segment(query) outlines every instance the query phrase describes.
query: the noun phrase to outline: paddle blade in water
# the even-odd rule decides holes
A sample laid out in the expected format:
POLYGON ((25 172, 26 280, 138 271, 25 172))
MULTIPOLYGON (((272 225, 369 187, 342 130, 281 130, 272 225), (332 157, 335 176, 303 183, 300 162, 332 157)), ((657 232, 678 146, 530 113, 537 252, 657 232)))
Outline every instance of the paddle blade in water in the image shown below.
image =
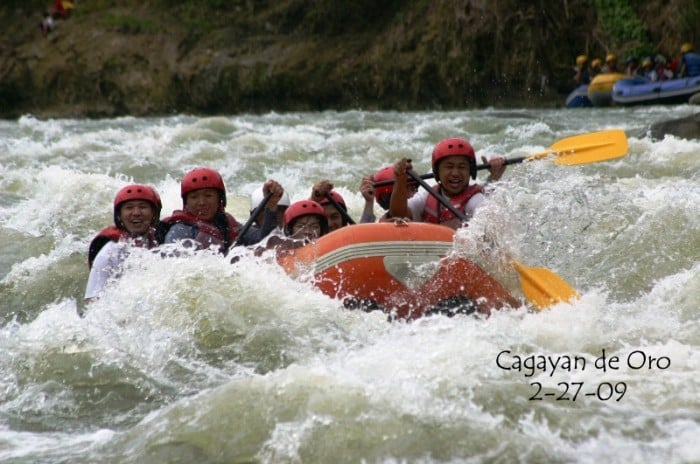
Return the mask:
POLYGON ((521 278, 521 284, 524 295, 540 310, 559 302, 568 302, 579 297, 579 294, 566 282, 560 277, 553 272, 545 268, 532 268, 516 262, 513 263, 521 278))

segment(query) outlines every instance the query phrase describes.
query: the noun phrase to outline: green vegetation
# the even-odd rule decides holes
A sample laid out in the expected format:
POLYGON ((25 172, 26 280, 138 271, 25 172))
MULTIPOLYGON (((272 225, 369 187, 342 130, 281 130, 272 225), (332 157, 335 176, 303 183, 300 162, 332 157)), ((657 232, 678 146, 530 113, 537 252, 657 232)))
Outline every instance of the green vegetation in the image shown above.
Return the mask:
POLYGON ((9 9, 14 9, 26 11, 42 11, 46 9, 50 5, 48 0, 5 0, 1 3, 5 4, 3 6, 9 9))
POLYGON ((643 56, 653 53, 653 46, 651 43, 645 26, 635 13, 629 1, 625 0, 596 0, 596 7, 598 12, 599 20, 603 29, 609 34, 611 42, 609 45, 612 50, 623 50, 625 54, 637 56, 643 56))
POLYGON ((184 111, 209 113, 213 112, 363 108, 415 109, 517 104, 534 105, 558 104, 572 88, 572 62, 582 52, 594 58, 613 52, 623 60, 626 55, 677 54, 681 43, 689 41, 699 46, 700 0, 568 0, 563 2, 504 0, 497 2, 395 0, 78 0, 68 20, 57 20, 55 32, 45 38, 37 28, 42 12, 53 5, 53 0, 0 0, 0 117, 52 109, 60 114, 78 110, 90 115, 145 114, 184 111), (88 68, 93 82, 87 82, 77 69, 88 68), (157 40, 157 48, 143 45, 157 40))
POLYGON ((164 0, 160 0, 155 3, 169 9, 174 8, 182 8, 186 10, 192 10, 197 9, 212 12, 212 11, 231 10, 247 6, 245 0, 164 0))
POLYGON ((687 37, 691 39, 697 37, 698 32, 698 24, 700 24, 700 0, 686 0, 681 6, 682 12, 680 15, 678 23, 678 31, 681 37, 687 37))
POLYGON ((332 36, 352 32, 361 32, 369 30, 375 23, 383 21, 388 17, 393 18, 393 12, 404 2, 388 0, 381 1, 371 0, 318 0, 307 7, 304 17, 304 26, 310 32, 328 36, 332 36))
POLYGON ((145 32, 156 32, 158 29, 156 23, 149 19, 144 19, 129 15, 114 15, 110 14, 103 17, 102 21, 105 26, 126 34, 135 34, 145 32))

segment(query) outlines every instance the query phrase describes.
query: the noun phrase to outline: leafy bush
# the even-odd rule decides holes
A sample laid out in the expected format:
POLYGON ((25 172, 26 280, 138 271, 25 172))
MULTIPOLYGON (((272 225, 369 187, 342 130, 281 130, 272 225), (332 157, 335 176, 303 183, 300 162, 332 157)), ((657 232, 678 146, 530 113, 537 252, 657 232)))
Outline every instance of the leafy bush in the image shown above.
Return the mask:
POLYGON ((152 21, 139 18, 127 15, 113 15, 105 15, 102 20, 105 26, 112 28, 124 33, 131 33, 133 34, 143 32, 152 32, 157 30, 157 25, 152 21))
POLYGON ((626 54, 637 56, 649 55, 653 49, 646 27, 638 17, 627 0, 596 0, 595 2, 601 26, 610 35, 611 41, 608 47, 612 50, 618 50, 623 49, 626 54))

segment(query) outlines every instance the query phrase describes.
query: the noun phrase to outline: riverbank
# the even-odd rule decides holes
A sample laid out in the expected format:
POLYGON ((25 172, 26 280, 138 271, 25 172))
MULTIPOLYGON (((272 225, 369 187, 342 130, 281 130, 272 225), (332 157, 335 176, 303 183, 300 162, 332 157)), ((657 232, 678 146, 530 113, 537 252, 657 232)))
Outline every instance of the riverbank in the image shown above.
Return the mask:
MULTIPOLYGON (((148 116, 174 114, 225 114, 246 112, 344 110, 444 110, 489 107, 560 107, 571 87, 571 60, 582 50, 605 53, 598 42, 605 35, 589 1, 573 1, 545 8, 537 2, 527 6, 493 5, 454 1, 436 4, 390 1, 378 6, 373 1, 341 5, 326 0, 308 4, 290 0, 267 4, 263 2, 172 2, 142 1, 136 6, 112 6, 110 2, 80 2, 67 20, 56 21, 55 29, 45 37, 39 31, 40 10, 16 7, 2 9, 4 32, 0 38, 0 118, 15 118, 25 113, 41 117, 81 117, 148 116)), ((656 3, 652 2, 641 12, 651 17, 656 3)), ((678 40, 659 35, 661 44, 678 40)))

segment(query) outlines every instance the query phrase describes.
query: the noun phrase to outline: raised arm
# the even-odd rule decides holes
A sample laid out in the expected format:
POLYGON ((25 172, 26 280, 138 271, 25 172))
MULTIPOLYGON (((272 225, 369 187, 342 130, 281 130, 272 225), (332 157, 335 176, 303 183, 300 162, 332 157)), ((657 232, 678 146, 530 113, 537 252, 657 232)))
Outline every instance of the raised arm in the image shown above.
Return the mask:
POLYGON ((408 207, 407 178, 408 177, 407 170, 412 169, 412 161, 406 158, 402 158, 394 164, 394 173, 395 181, 391 195, 389 212, 392 218, 412 218, 412 213, 408 207))

